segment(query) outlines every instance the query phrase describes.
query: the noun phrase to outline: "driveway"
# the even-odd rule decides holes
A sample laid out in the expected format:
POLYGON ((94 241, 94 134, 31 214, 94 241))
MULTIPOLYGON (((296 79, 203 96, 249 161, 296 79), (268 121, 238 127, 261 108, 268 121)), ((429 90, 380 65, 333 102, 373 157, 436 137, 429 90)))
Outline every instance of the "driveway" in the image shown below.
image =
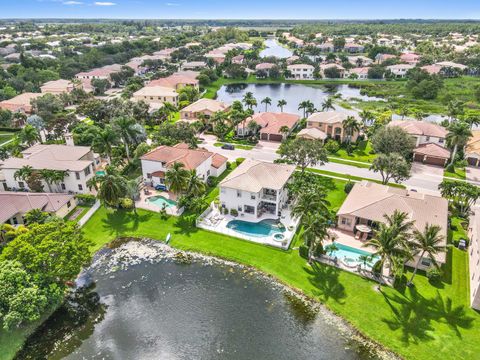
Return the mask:
POLYGON ((480 181, 480 168, 470 167, 466 167, 466 179, 471 181, 478 182, 480 181))
POLYGON ((424 164, 417 162, 413 162, 412 166, 412 170, 411 172, 412 176, 438 176, 443 178, 443 176, 444 168, 442 167, 424 164))

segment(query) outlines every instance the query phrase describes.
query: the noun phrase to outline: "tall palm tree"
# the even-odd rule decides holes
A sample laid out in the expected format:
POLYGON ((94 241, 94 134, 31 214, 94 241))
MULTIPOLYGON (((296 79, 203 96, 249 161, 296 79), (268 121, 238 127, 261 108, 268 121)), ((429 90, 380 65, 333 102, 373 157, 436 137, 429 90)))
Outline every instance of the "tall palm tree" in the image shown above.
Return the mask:
POLYGON ((464 113, 464 104, 462 101, 456 100, 451 100, 447 105, 447 111, 450 118, 450 121, 457 119, 459 115, 463 115, 464 113))
POLYGON ((309 247, 308 255, 308 259, 309 263, 311 263, 314 251, 319 247, 323 247, 323 241, 330 237, 328 230, 329 224, 328 219, 320 214, 310 214, 305 217, 302 223, 303 225, 303 236, 305 245, 309 247))
POLYGON ((189 175, 187 185, 187 193, 196 197, 204 194, 206 187, 204 182, 197 174, 195 169, 194 169, 190 171, 189 170, 189 175))
POLYGON ((39 172, 43 180, 44 180, 48 187, 50 194, 52 191, 52 189, 51 185, 53 184, 53 179, 55 171, 56 170, 45 169, 41 169, 39 172))
POLYGON ((283 99, 282 99, 278 101, 277 106, 278 107, 280 108, 281 112, 283 112, 284 105, 285 106, 287 105, 287 101, 283 99))
POLYGON ((267 112, 268 106, 272 104, 272 99, 270 97, 266 97, 260 101, 262 102, 260 103, 265 104, 265 112, 267 112))
POLYGON ((324 192, 314 191, 304 191, 300 192, 295 200, 291 213, 293 217, 297 217, 301 220, 307 217, 312 214, 323 214, 325 215, 329 213, 329 208, 328 210, 329 203, 324 192))
POLYGON ((253 107, 257 105, 257 100, 253 97, 253 93, 251 92, 247 92, 244 96, 242 100, 246 107, 247 107, 251 110, 253 110, 253 107))
POLYGON ((141 190, 141 184, 138 180, 134 179, 130 179, 132 180, 127 180, 125 184, 126 186, 126 192, 129 198, 132 200, 133 208, 135 215, 137 215, 136 201, 139 197, 141 190))
POLYGON ((18 134, 19 138, 22 143, 27 145, 30 146, 34 145, 37 141, 40 141, 40 135, 36 128, 31 125, 27 124, 18 134))
POLYGON ((173 104, 169 102, 164 102, 166 103, 163 103, 162 109, 164 109, 164 111, 167 116, 168 121, 171 121, 172 119, 172 114, 174 114, 177 110, 177 109, 173 104))
POLYGON ((166 172, 165 179, 166 184, 169 190, 177 196, 179 194, 183 192, 187 189, 189 177, 190 176, 189 171, 185 169, 183 164, 179 162, 175 162, 171 168, 166 172))
POLYGON ((440 234, 441 227, 437 225, 432 225, 426 224, 423 232, 419 231, 415 228, 413 235, 412 247, 415 254, 420 254, 419 259, 416 263, 412 276, 406 285, 411 285, 416 274, 419 266, 425 255, 429 258, 431 262, 434 266, 438 267, 435 255, 446 250, 446 248, 443 244, 444 236, 440 234))
POLYGON ((288 126, 284 125, 282 126, 281 126, 279 130, 280 134, 282 134, 284 139, 285 139, 290 131, 290 128, 288 126))
POLYGON ((23 181, 28 182, 28 180, 32 175, 34 171, 33 167, 29 165, 24 165, 14 173, 14 179, 16 180, 18 179, 23 181))
POLYGON ((104 205, 112 207, 116 207, 122 197, 123 199, 127 193, 127 182, 125 178, 118 173, 115 168, 110 167, 106 167, 104 176, 95 176, 88 180, 87 185, 90 188, 95 188, 97 191, 97 196, 104 205))
POLYGON ((359 114, 359 116, 361 119, 363 126, 364 129, 367 129, 371 122, 375 120, 375 116, 374 115, 371 111, 367 110, 362 110, 359 114))
POLYGON ((335 110, 334 104, 333 102, 333 98, 329 97, 323 101, 321 109, 323 110, 321 111, 335 110))
POLYGON ((57 187, 57 191, 60 183, 61 184, 64 180, 66 176, 67 178, 69 175, 68 171, 56 170, 52 173, 50 180, 52 181, 52 184, 55 184, 57 187))
POLYGON ((342 125, 347 134, 347 143, 350 144, 352 138, 355 131, 360 131, 360 125, 354 116, 348 116, 342 121, 342 125))
POLYGON ((96 149, 102 154, 106 155, 109 161, 111 158, 112 150, 113 146, 117 144, 119 139, 118 135, 110 125, 107 125, 97 133, 94 139, 93 144, 96 149))
POLYGON ((135 126, 135 122, 131 118, 122 116, 114 119, 113 122, 114 129, 118 134, 121 138, 123 143, 124 143, 126 154, 128 161, 130 161, 129 143, 132 143, 137 135, 141 135, 139 129, 135 126))
POLYGON ((306 118, 307 111, 310 107, 312 103, 308 100, 301 102, 298 107, 298 110, 303 110, 303 118, 306 118))
POLYGON ((457 121, 451 123, 448 127, 448 133, 446 139, 450 147, 453 147, 453 150, 450 162, 450 165, 454 164, 456 155, 459 147, 465 146, 469 139, 473 135, 468 124, 462 121, 457 121))

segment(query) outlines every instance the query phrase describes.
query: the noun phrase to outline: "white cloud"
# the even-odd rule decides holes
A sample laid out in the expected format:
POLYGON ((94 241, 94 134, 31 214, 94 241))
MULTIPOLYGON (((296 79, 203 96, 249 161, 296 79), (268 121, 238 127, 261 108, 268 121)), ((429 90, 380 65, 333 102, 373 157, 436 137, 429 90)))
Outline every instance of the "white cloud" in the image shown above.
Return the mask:
POLYGON ((82 5, 83 3, 84 2, 76 1, 64 1, 63 4, 66 5, 82 5))
POLYGON ((169 6, 180 6, 180 4, 178 3, 173 3, 169 2, 164 5, 169 6))
POLYGON ((94 5, 97 6, 113 6, 117 4, 113 2, 112 2, 94 2, 94 5))

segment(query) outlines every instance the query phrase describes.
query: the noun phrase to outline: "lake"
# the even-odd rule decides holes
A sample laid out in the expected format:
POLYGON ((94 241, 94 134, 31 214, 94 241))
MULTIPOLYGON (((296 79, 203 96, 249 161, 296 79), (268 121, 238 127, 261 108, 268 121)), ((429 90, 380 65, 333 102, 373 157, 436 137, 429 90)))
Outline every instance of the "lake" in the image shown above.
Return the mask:
POLYGON ((274 39, 267 39, 264 43, 266 47, 265 49, 260 52, 259 56, 263 58, 267 57, 271 57, 273 56, 277 58, 288 58, 292 56, 293 52, 286 48, 282 46, 274 39))
MULTIPOLYGON (((276 84, 237 84, 225 85, 220 88, 217 93, 217 100, 230 104, 237 100, 241 100, 247 92, 252 92, 258 103, 254 111, 265 111, 265 106, 259 102, 266 97, 272 98, 272 106, 269 107, 269 111, 277 112, 281 110, 276 106, 279 100, 283 99, 287 101, 287 105, 284 108, 284 112, 293 113, 303 115, 303 110, 298 110, 298 106, 302 101, 309 100, 314 103, 316 109, 321 109, 321 105, 326 98, 335 95, 340 95, 346 100, 355 98, 367 101, 384 101, 381 99, 360 94, 360 89, 345 84, 311 85, 295 84, 280 83, 276 84)), ((343 111, 348 111, 338 106, 336 110, 343 111)))
POLYGON ((79 284, 87 284, 92 280, 94 284, 71 297, 27 342, 18 359, 239 359, 305 359, 346 360, 371 359, 358 344, 350 340, 344 325, 340 325, 337 318, 323 310, 310 306, 275 282, 249 269, 208 258, 189 258, 180 262, 172 249, 156 241, 129 242, 114 250, 101 250, 92 265, 79 279, 79 284))

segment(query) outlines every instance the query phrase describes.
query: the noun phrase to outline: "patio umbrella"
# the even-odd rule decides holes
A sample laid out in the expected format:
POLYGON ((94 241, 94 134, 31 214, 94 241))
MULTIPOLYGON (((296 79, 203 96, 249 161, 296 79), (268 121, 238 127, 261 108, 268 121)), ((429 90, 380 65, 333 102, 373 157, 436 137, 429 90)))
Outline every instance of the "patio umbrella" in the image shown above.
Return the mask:
POLYGON ((358 231, 362 232, 363 233, 370 233, 372 230, 369 226, 365 225, 357 225, 356 227, 358 231))

